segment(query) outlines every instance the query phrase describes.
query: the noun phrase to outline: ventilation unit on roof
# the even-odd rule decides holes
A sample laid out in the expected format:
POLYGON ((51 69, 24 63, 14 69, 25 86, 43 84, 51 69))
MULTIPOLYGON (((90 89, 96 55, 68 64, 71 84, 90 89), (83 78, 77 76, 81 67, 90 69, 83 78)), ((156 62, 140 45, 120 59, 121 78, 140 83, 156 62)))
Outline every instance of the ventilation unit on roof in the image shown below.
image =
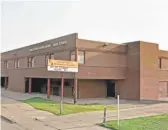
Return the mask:
POLYGON ((104 47, 108 46, 108 43, 104 43, 103 46, 104 47))

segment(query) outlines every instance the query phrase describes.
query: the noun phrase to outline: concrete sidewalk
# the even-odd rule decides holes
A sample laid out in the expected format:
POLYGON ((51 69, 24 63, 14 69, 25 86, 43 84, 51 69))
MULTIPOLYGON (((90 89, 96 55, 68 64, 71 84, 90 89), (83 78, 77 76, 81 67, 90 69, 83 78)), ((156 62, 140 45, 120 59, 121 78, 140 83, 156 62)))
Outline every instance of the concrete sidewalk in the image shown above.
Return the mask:
MULTIPOLYGON (((1 90, 2 94, 1 101, 2 105, 1 106, 2 111, 1 115, 2 115, 16 122, 20 129, 35 130, 39 130, 37 129, 44 130, 96 130, 105 130, 105 128, 100 127, 94 124, 104 121, 103 120, 103 112, 91 112, 74 114, 63 116, 57 116, 51 113, 34 109, 34 108, 27 104, 17 101, 15 100, 22 100, 33 97, 46 97, 46 95, 40 94, 28 94, 13 92, 7 90, 1 90)), ((128 107, 123 107, 120 111, 120 119, 125 119, 137 117, 142 116, 148 116, 166 113, 168 113, 168 103, 146 104, 135 104, 130 102, 126 102, 120 105, 126 106, 128 107)), ((115 111, 107 111, 107 120, 116 120, 117 118, 117 112, 115 111)))
MULTIPOLYGON (((27 104, 7 98, 3 97, 2 98, 2 111, 1 115, 2 115, 14 121, 21 127, 28 130, 39 130, 37 129, 44 130, 94 130, 104 130, 106 129, 95 125, 97 123, 101 123, 103 120, 103 112, 94 112, 82 113, 74 114, 63 116, 57 116, 53 114, 43 111, 37 110, 27 104)), ((166 113, 168 113, 168 105, 167 103, 164 103, 160 104, 156 104, 142 107, 126 109, 120 111, 120 119, 127 119, 141 116, 148 116, 161 114, 166 113)), ((107 120, 116 120, 117 118, 117 112, 115 111, 108 111, 107 114, 107 120)))
MULTIPOLYGON (((80 127, 92 126, 93 124, 100 123, 103 121, 103 112, 90 112, 88 113, 83 113, 68 115, 59 117, 59 121, 58 122, 57 117, 53 116, 50 116, 50 118, 45 118, 40 120, 47 123, 49 123, 53 126, 56 125, 60 127, 58 128, 65 129, 70 128, 70 125, 74 124, 72 128, 70 129, 81 126, 80 127), (59 126, 59 122, 66 124, 66 125, 59 126), (48 120, 49 119, 51 120, 48 120)), ((134 108, 127 109, 123 110, 120 111, 120 119, 126 119, 139 117, 148 116, 157 115, 161 114, 168 113, 168 104, 164 103, 166 104, 157 104, 144 107, 134 108)), ((115 111, 108 111, 107 114, 107 120, 117 120, 117 112, 115 111)))
MULTIPOLYGON (((17 128, 20 130, 62 130, 68 129, 66 130, 73 128, 73 130, 105 130, 107 129, 103 128, 91 123, 89 124, 82 122, 82 123, 77 120, 73 120, 73 121, 70 120, 68 121, 68 117, 61 116, 57 116, 47 112, 34 109, 34 108, 27 104, 25 104, 21 102, 13 100, 8 98, 2 97, 2 106, 1 115, 7 118, 13 122, 15 122, 15 124, 11 125, 15 128, 17 128), (67 121, 67 122, 64 122, 65 119, 67 121), (54 122, 51 121, 55 120, 54 121, 54 122)), ((5 124, 3 121, 3 128, 9 128, 9 124, 5 124)), ((74 116, 73 114, 72 117, 74 116)))
MULTIPOLYGON (((2 96, 10 98, 16 100, 23 100, 35 97, 38 97, 47 98, 47 95, 45 94, 34 93, 30 94, 26 93, 16 92, 8 91, 10 90, 1 89, 1 94, 2 96)), ((117 100, 113 98, 114 99, 110 98, 99 98, 95 99, 96 98, 92 99, 78 99, 78 104, 104 104, 116 106, 117 104, 117 100)), ((120 100, 120 108, 123 109, 133 108, 138 107, 142 107, 148 105, 150 105, 150 103, 145 103, 137 101, 130 101, 124 100, 120 100)), ((50 99, 54 101, 58 102, 60 101, 60 97, 58 96, 54 96, 52 94, 50 99)), ((64 103, 69 103, 73 104, 73 99, 71 98, 65 98, 64 96, 64 103)))

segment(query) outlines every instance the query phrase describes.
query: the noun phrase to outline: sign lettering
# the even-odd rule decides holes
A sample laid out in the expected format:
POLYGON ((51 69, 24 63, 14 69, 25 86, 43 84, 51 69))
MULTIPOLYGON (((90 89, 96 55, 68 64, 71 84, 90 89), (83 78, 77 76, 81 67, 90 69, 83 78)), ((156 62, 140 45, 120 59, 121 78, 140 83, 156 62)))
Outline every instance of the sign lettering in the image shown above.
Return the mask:
POLYGON ((29 49, 29 51, 37 51, 43 49, 49 48, 52 47, 59 46, 67 44, 67 41, 62 41, 55 43, 41 46, 29 49))

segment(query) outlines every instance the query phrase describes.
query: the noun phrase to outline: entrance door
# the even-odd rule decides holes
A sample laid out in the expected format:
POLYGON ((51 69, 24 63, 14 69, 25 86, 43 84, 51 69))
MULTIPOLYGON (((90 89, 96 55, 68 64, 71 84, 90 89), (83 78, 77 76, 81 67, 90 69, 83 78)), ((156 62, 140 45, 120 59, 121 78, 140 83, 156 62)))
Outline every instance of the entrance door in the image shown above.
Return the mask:
POLYGON ((8 77, 1 77, 1 87, 5 88, 6 90, 8 87, 8 77))
POLYGON ((5 77, 1 77, 1 87, 5 87, 5 77))
POLYGON ((115 97, 115 82, 111 81, 112 80, 108 80, 106 81, 107 91, 107 97, 115 97))

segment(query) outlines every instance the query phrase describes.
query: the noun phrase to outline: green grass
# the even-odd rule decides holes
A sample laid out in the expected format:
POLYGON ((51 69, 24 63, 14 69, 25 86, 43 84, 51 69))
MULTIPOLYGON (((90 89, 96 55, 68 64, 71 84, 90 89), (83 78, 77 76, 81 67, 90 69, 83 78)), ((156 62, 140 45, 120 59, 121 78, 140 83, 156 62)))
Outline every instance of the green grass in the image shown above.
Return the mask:
POLYGON ((168 114, 164 114, 164 115, 153 116, 147 117, 143 117, 131 119, 123 120, 120 121, 120 129, 118 129, 117 125, 117 121, 112 121, 102 124, 104 123, 100 124, 100 125, 104 127, 109 128, 113 130, 168 130, 168 114))
MULTIPOLYGON (((47 111, 57 115, 60 115, 60 111, 59 110, 60 106, 59 103, 54 102, 50 100, 38 97, 34 97, 36 98, 32 98, 24 100, 24 103, 30 104, 32 106, 37 109, 47 111)), ((63 104, 63 111, 62 115, 72 114, 74 113, 85 112, 96 111, 100 111, 104 110, 104 105, 97 105, 99 104, 93 105, 81 105, 67 104, 63 104)), ((116 108, 112 106, 108 106, 107 110, 115 110, 116 108)))

